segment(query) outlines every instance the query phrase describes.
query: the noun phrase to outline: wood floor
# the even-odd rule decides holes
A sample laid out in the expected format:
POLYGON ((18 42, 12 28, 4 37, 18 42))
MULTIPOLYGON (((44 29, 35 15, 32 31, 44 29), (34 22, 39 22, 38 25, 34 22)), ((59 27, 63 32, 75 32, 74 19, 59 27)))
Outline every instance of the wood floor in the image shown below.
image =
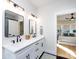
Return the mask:
MULTIPOLYGON (((75 57, 69 54, 69 53, 58 47, 57 48, 57 55, 60 56, 65 57, 69 59, 77 59, 75 57)), ((76 54, 76 46, 73 46, 60 44, 61 45, 71 50, 76 54)))

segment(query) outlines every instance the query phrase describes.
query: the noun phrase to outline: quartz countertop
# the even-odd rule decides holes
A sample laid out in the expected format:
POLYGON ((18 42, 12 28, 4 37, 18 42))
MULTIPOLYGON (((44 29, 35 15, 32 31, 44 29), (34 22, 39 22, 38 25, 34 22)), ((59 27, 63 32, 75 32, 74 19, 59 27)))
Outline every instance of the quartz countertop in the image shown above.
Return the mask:
POLYGON ((22 41, 14 44, 10 41, 13 39, 3 40, 3 44, 2 47, 14 53, 15 53, 20 50, 36 42, 40 40, 42 40, 40 39, 44 37, 45 36, 41 36, 41 35, 34 38, 27 40, 23 38, 22 37, 22 41))

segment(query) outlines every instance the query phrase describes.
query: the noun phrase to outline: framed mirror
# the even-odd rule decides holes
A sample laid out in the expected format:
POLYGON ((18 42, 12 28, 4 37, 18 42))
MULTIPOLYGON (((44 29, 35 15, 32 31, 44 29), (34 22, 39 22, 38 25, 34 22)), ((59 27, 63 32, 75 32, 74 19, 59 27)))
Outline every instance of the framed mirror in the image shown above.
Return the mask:
POLYGON ((5 37, 13 37, 19 35, 23 35, 24 33, 24 17, 21 15, 20 15, 8 10, 5 10, 5 37))
POLYGON ((35 21, 31 19, 29 19, 29 34, 34 35, 32 36, 36 36, 37 32, 37 25, 36 21, 35 21))

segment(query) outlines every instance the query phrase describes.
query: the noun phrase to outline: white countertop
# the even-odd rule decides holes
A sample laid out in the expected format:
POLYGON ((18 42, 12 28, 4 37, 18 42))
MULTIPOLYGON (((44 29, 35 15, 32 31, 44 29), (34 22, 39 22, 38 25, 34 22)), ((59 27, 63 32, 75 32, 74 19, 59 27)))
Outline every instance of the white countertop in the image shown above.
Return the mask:
POLYGON ((38 36, 38 37, 30 39, 31 40, 22 39, 22 41, 17 43, 13 44, 10 39, 8 40, 3 40, 3 46, 2 47, 14 53, 15 53, 20 50, 23 49, 23 48, 28 46, 32 44, 37 41, 41 40, 41 38, 45 37, 43 36, 38 36))

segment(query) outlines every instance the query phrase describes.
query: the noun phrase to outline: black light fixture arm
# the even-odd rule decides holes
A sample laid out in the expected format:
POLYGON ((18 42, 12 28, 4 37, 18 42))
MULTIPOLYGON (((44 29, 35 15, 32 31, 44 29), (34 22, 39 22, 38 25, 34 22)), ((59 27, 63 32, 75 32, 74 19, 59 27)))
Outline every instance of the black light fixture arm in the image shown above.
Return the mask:
POLYGON ((8 1, 11 2, 12 2, 15 8, 16 7, 20 7, 24 12, 24 8, 20 6, 11 0, 8 1))

